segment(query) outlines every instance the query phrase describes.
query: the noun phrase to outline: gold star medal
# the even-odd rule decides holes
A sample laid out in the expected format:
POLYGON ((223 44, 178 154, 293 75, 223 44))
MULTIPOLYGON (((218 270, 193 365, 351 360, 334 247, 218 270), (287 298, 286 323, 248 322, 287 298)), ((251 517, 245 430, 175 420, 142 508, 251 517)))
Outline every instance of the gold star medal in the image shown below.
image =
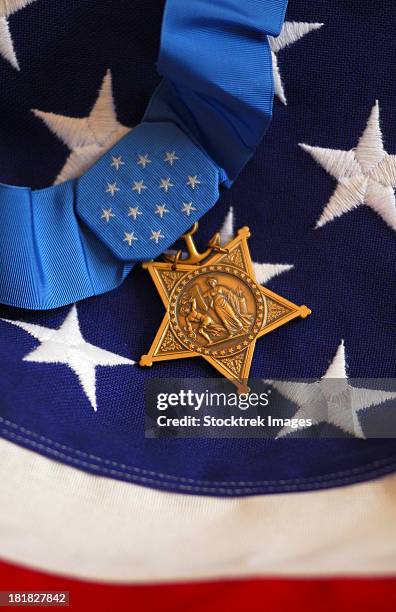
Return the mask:
POLYGON ((143 265, 149 272, 166 308, 165 315, 148 353, 141 356, 140 365, 151 366, 153 362, 194 357, 202 357, 227 378, 235 384, 240 392, 248 391, 247 383, 257 339, 298 317, 306 318, 312 311, 305 306, 298 306, 257 283, 247 242, 251 231, 246 227, 239 229, 236 237, 222 248, 218 233, 211 239, 205 252, 198 253, 193 238, 198 226, 196 222, 192 229, 183 236, 188 250, 188 256, 182 259, 182 252, 178 251, 175 257, 165 256, 166 262, 149 261, 143 265))

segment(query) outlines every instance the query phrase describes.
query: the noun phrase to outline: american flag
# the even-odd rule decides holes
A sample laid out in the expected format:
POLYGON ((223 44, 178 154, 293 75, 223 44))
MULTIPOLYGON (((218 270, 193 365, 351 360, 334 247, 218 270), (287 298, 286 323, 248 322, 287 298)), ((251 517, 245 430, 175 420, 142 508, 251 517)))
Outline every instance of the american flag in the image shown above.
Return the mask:
MULTIPOLYGON (((270 39, 275 90, 273 122, 257 152, 233 185, 200 221, 201 247, 219 228, 224 242, 245 224, 252 229, 250 244, 257 281, 296 303, 309 305, 314 314, 306 323, 284 326, 257 344, 251 375, 256 379, 381 379, 374 396, 359 392, 356 410, 358 429, 346 430, 336 410, 316 426, 328 435, 306 439, 286 432, 277 439, 144 439, 144 385, 149 378, 212 378, 213 372, 202 359, 165 362, 148 371, 137 366, 163 316, 163 307, 147 274, 137 264, 117 290, 55 310, 35 311, 0 306, 0 340, 0 476, 0 590, 70 590, 72 609, 87 609, 93 600, 97 610, 146 608, 166 610, 276 610, 394 609, 396 598, 395 496, 396 442, 390 437, 364 439, 372 423, 390 423, 395 416, 391 382, 396 376, 395 323, 396 205, 395 37, 396 15, 392 0, 292 1, 280 37, 270 39)), ((159 78, 155 69, 164 3, 157 0, 101 1, 0 0, 0 160, 0 182, 39 189, 85 174, 112 147, 138 125, 159 78)), ((145 188, 143 172, 154 154, 159 177, 157 209, 152 210, 153 219, 165 220, 171 205, 187 220, 195 205, 190 177, 200 181, 199 171, 186 172, 182 179, 186 192, 179 202, 165 202, 181 154, 169 144, 159 151, 137 150, 134 162, 142 171, 121 210, 131 227, 119 228, 122 249, 143 237, 132 226, 145 211, 135 200, 145 188)), ((106 227, 116 220, 120 183, 109 173, 108 182, 98 185, 110 203, 95 210, 96 220, 106 227)), ((122 153, 110 160, 114 176, 126 172, 122 153)), ((288 395, 291 417, 304 407, 302 399, 288 395)), ((147 244, 161 242, 161 233, 147 244)))

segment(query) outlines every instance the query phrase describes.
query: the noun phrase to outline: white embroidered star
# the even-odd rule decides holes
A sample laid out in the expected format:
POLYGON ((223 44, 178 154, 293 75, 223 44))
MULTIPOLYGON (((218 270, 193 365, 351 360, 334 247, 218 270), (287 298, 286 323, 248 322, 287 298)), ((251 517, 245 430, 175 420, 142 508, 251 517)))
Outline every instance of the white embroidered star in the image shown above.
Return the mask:
POLYGON ((164 159, 164 161, 168 163, 172 166, 174 162, 175 161, 179 160, 179 157, 177 157, 175 151, 171 152, 166 152, 164 159))
POLYGON ((183 206, 182 207, 181 212, 185 213, 188 216, 190 216, 191 212, 195 211, 197 209, 193 206, 192 202, 188 202, 188 203, 183 202, 183 206))
POLYGON ((137 218, 137 216, 144 214, 140 211, 138 206, 134 207, 129 207, 129 208, 128 216, 132 216, 135 221, 137 218))
MULTIPOLYGON (((360 438, 365 437, 358 415, 360 411, 380 404, 390 399, 396 399, 396 392, 354 387, 349 383, 346 368, 345 349, 344 342, 341 341, 334 358, 322 378, 317 383, 303 383, 291 381, 266 381, 282 395, 298 406, 297 412, 293 415, 293 419, 300 419, 304 420, 311 419, 314 425, 325 423, 335 426, 345 432, 360 438)), ((277 437, 283 437, 297 430, 286 425, 279 433, 277 437)), ((305 425, 301 425, 296 429, 305 429, 305 425)))
POLYGON ((165 192, 167 193, 170 188, 174 186, 175 185, 171 183, 170 178, 165 178, 167 179, 161 179, 160 183, 159 188, 164 189, 165 192))
POLYGON ((312 156, 316 162, 338 181, 337 187, 323 211, 315 227, 321 227, 330 221, 362 205, 366 205, 379 214, 382 218, 392 229, 396 231, 396 205, 394 189, 396 185, 396 155, 391 155, 385 152, 379 120, 379 106, 377 101, 369 117, 366 127, 355 148, 346 151, 310 146, 306 144, 299 145, 312 156))
MULTIPOLYGON (((263 263, 253 262, 253 265, 256 278, 259 283, 264 284, 268 283, 271 279, 282 273, 292 270, 294 266, 290 264, 268 263, 263 263)), ((234 219, 234 212, 232 207, 231 207, 220 230, 221 244, 224 245, 228 242, 235 236, 234 219)))
POLYGON ((143 190, 147 189, 147 186, 145 185, 143 180, 139 181, 134 181, 134 184, 132 188, 133 191, 137 191, 139 194, 140 195, 142 191, 143 190))
POLYGON ((164 215, 164 214, 169 212, 169 211, 164 204, 157 204, 155 214, 158 214, 162 219, 164 215))
POLYGON ((106 193, 110 193, 112 198, 113 196, 114 198, 115 193, 121 190, 117 187, 116 182, 112 183, 107 183, 107 186, 106 193))
POLYGON ((158 244, 160 239, 164 238, 165 236, 161 234, 161 231, 155 231, 151 230, 152 235, 151 235, 150 239, 155 241, 156 244, 158 244))
POLYGON ((39 346, 25 356, 22 360, 27 362, 53 364, 57 366, 62 364, 70 368, 77 377, 84 393, 93 409, 97 411, 96 386, 96 366, 112 367, 122 365, 132 365, 136 362, 110 352, 87 342, 81 334, 76 306, 73 305, 59 329, 55 329, 24 322, 4 319, 2 320, 22 329, 41 342, 39 346))
POLYGON ((111 167, 113 167, 118 171, 120 166, 122 165, 126 165, 125 164, 124 160, 123 162, 121 156, 115 157, 116 156, 112 156, 112 160, 111 167))
POLYGON ((196 185, 200 184, 200 182, 197 177, 197 175, 193 175, 195 176, 188 176, 188 179, 186 185, 192 187, 190 188, 195 189, 196 185))
POLYGON ((105 220, 107 222, 109 222, 112 217, 115 217, 115 214, 113 213, 111 208, 107 209, 102 209, 102 213, 101 218, 105 220))
POLYGON ((292 45, 309 33, 322 27, 323 23, 289 22, 285 21, 280 34, 277 38, 269 36, 268 39, 271 50, 272 58, 274 85, 275 93, 283 104, 287 104, 283 83, 278 64, 277 54, 288 46, 292 45))
POLYGON ((20 70, 19 64, 16 56, 10 31, 8 21, 9 16, 24 8, 28 5, 36 1, 37 0, 2 0, 0 3, 0 53, 15 69, 20 70))
POLYGON ((32 109, 33 113, 43 121, 47 126, 71 151, 62 169, 55 180, 55 184, 80 176, 109 149, 121 138, 130 131, 130 128, 119 123, 117 119, 113 97, 111 72, 109 69, 104 78, 96 101, 88 116, 81 118, 75 118, 32 109))
POLYGON ((124 232, 124 236, 123 241, 128 243, 129 246, 131 246, 133 242, 138 240, 138 238, 134 236, 134 232, 124 232))
POLYGON ((107 186, 106 193, 110 193, 111 197, 114 197, 115 193, 121 190, 117 187, 117 186, 116 182, 112 183, 107 183, 107 186))
POLYGON ((144 155, 138 155, 138 160, 137 164, 142 166, 144 169, 146 166, 146 165, 151 163, 151 161, 149 158, 148 154, 144 155))

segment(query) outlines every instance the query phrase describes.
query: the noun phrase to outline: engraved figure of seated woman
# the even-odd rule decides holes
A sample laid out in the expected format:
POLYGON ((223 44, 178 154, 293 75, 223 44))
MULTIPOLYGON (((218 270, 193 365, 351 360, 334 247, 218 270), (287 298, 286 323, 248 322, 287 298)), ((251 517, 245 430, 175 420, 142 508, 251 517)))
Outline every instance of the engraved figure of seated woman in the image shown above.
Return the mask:
POLYGON ((254 317, 247 312, 246 300, 242 290, 239 288, 234 291, 228 287, 219 284, 218 279, 214 277, 206 279, 210 289, 205 292, 204 299, 210 309, 211 307, 215 313, 230 337, 243 333, 248 331, 249 327, 252 323, 254 317))

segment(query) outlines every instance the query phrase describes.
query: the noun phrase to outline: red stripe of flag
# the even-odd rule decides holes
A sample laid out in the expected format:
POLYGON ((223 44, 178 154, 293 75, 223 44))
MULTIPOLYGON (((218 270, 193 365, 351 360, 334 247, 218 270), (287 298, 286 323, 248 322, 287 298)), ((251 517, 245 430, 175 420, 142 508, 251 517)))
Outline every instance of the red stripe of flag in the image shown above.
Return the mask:
POLYGON ((0 590, 31 590, 48 591, 61 590, 70 592, 70 609, 78 611, 117 612, 136 610, 143 610, 167 612, 223 612, 261 611, 292 612, 396 612, 396 578, 364 579, 347 578, 337 579, 271 579, 225 580, 205 582, 162 584, 137 586, 121 585, 88 582, 51 575, 0 562, 0 590))

